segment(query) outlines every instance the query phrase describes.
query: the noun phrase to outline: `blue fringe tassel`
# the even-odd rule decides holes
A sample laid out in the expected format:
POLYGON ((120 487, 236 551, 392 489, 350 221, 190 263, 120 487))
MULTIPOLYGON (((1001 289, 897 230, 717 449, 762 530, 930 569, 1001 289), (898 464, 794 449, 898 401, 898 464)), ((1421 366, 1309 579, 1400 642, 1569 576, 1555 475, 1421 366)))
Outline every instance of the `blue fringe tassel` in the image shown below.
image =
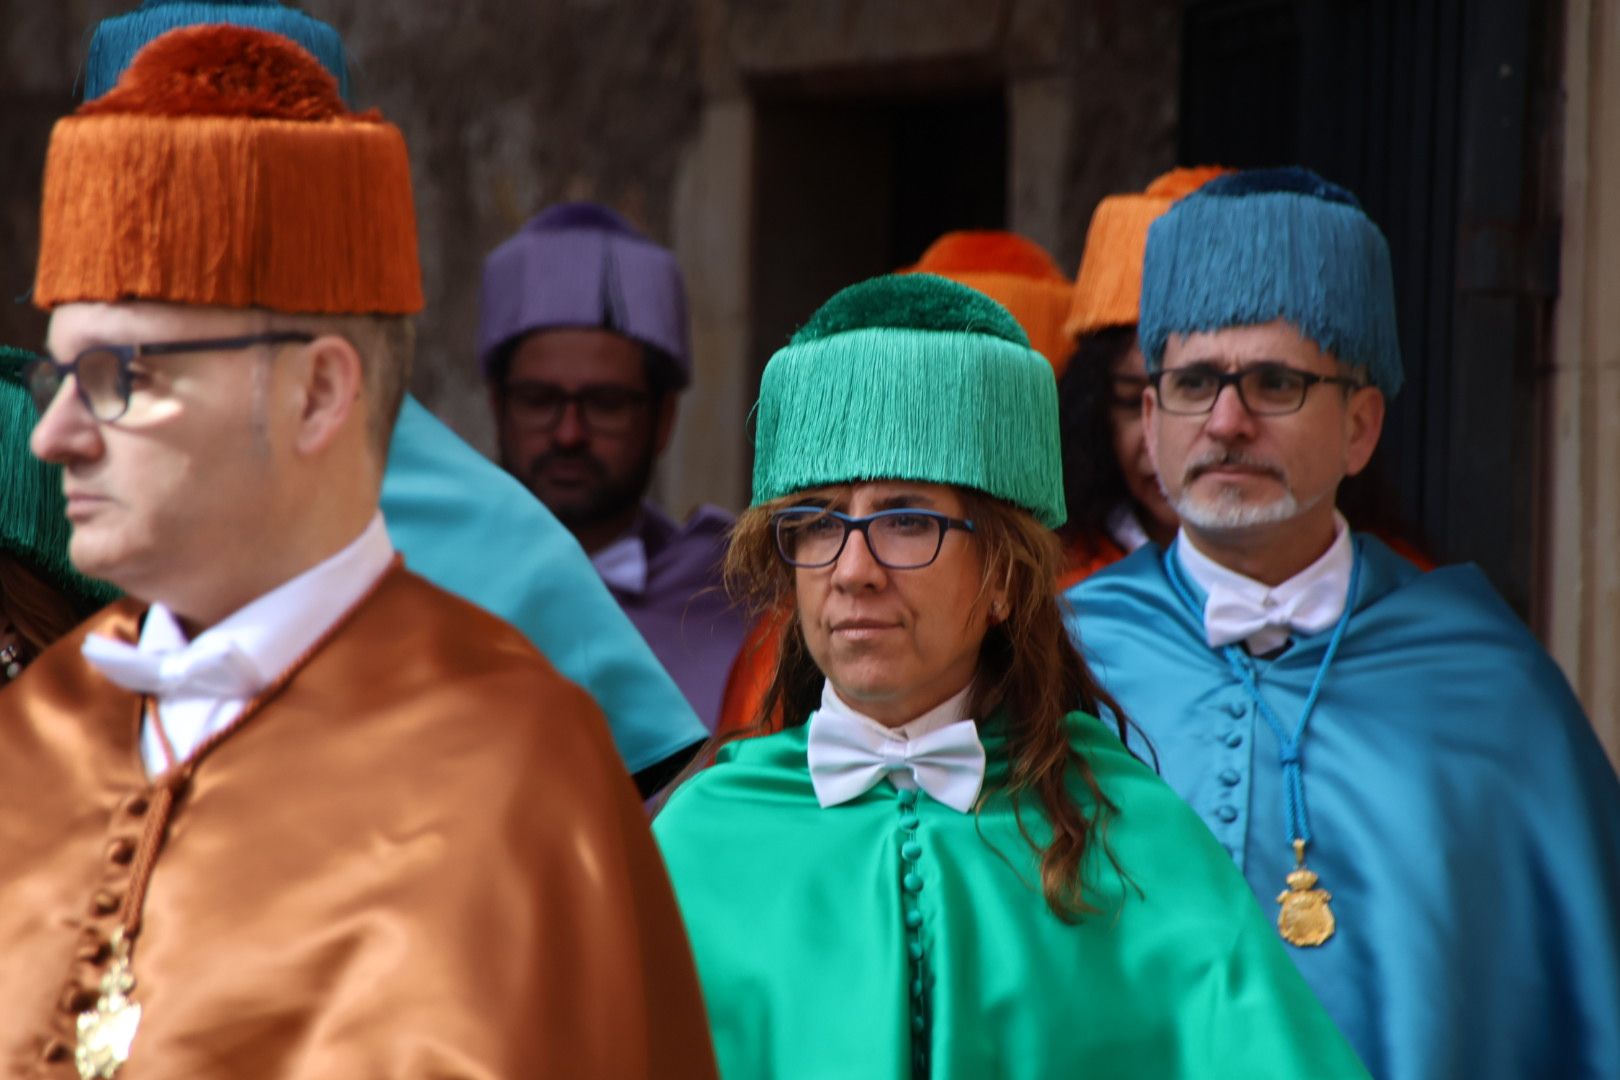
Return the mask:
POLYGON ((1404 379, 1396 322, 1393 276, 1388 246, 1382 233, 1348 193, 1303 170, 1269 170, 1262 174, 1237 174, 1224 185, 1218 180, 1181 201, 1150 227, 1144 265, 1139 338, 1150 371, 1159 369, 1168 336, 1285 320, 1337 360, 1366 371, 1372 383, 1393 398, 1404 379), (1320 186, 1302 186, 1293 179, 1304 176, 1320 186))
POLYGON ((339 34, 332 27, 308 15, 271 0, 233 0, 227 3, 203 3, 192 0, 146 0, 138 10, 102 21, 97 28, 90 45, 84 80, 86 100, 93 100, 109 91, 140 49, 163 33, 183 26, 224 23, 271 31, 287 37, 310 52, 337 79, 344 101, 351 101, 348 57, 339 34))

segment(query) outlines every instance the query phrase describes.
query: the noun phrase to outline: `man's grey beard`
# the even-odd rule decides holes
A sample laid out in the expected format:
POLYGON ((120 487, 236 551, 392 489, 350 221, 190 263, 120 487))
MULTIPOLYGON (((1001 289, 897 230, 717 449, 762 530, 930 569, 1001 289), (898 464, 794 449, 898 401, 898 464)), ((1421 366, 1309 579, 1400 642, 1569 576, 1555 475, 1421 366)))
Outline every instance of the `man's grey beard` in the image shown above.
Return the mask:
POLYGON ((1295 518, 1307 510, 1290 491, 1269 502, 1259 504, 1243 501, 1236 491, 1227 490, 1206 501, 1185 491, 1172 504, 1182 522, 1202 531, 1213 532, 1239 531, 1258 526, 1280 524, 1295 518))
POLYGON ((1313 507, 1319 499, 1303 505, 1292 492, 1285 473, 1270 463, 1238 453, 1228 452, 1205 455, 1187 465, 1181 495, 1173 497, 1165 488, 1162 476, 1159 480, 1160 488, 1183 522, 1198 530, 1219 533, 1284 523, 1301 515, 1313 507), (1238 491, 1229 488, 1218 491, 1213 498, 1201 498, 1192 494, 1192 482, 1198 473, 1222 464, 1235 464, 1263 468, 1276 478, 1283 487, 1283 495, 1266 503, 1246 502, 1238 491))

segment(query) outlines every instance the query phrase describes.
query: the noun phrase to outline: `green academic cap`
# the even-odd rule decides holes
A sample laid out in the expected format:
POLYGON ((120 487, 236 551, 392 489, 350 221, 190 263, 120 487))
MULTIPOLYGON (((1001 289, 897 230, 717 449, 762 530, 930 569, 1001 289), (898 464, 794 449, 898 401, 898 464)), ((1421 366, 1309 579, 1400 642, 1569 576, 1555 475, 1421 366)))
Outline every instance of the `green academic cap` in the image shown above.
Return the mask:
POLYGON ((754 505, 817 486, 881 479, 924 481, 973 489, 1022 507, 1050 528, 1062 524, 1065 515, 1055 383, 1048 365, 1007 310, 977 291, 931 274, 881 276, 842 290, 823 305, 765 367, 757 409, 753 490, 754 505))
POLYGON ((121 595, 112 586, 83 577, 72 567, 67 553, 72 531, 65 516, 61 469, 34 458, 27 443, 39 414, 23 381, 23 369, 35 356, 24 351, 0 346, 0 468, 4 474, 0 487, 0 552, 13 556, 50 585, 62 592, 77 609, 88 614, 121 595))

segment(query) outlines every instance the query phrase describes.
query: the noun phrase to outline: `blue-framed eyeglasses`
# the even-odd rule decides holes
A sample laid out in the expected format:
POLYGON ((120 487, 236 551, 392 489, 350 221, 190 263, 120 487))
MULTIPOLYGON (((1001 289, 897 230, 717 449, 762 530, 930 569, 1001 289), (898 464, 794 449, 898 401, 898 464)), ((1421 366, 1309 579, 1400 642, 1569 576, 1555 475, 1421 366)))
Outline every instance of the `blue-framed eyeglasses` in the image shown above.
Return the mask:
POLYGON ((47 357, 39 357, 26 366, 23 377, 41 414, 47 409, 68 377, 74 377, 77 395, 91 415, 98 421, 111 422, 122 418, 129 409, 132 384, 131 365, 137 358, 203 352, 231 351, 259 345, 305 344, 316 340, 313 334, 295 331, 271 331, 247 336, 174 342, 125 345, 99 345, 81 352, 71 361, 59 362, 47 357))
POLYGON ((932 510, 905 508, 884 510, 862 517, 854 517, 822 507, 803 506, 781 509, 772 516, 778 555, 792 567, 811 569, 829 566, 838 560, 853 530, 861 533, 874 560, 888 569, 919 569, 936 561, 947 533, 954 528, 973 533, 975 526, 971 520, 954 518, 932 510))

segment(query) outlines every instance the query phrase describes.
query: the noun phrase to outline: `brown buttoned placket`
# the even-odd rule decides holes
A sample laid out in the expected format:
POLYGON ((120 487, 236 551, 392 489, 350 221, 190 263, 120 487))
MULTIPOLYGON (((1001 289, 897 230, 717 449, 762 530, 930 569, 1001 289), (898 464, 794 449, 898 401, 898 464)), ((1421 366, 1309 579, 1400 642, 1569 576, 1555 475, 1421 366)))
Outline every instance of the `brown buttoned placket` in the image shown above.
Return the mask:
POLYGON ((259 694, 247 702, 235 719, 199 744, 187 759, 179 762, 152 698, 141 697, 136 726, 138 747, 141 720, 149 718, 159 736, 167 768, 146 786, 121 799, 110 820, 100 880, 89 898, 85 922, 67 980, 52 1017, 52 1030, 43 1042, 40 1058, 46 1075, 72 1059, 82 1080, 111 1080, 129 1056, 139 1020, 138 979, 135 954, 146 893, 176 807, 183 798, 198 767, 213 749, 255 717, 397 569, 401 560, 397 554, 392 564, 320 638, 259 694), (121 1050, 93 1043, 96 1027, 121 1014, 131 1030, 121 1050))

